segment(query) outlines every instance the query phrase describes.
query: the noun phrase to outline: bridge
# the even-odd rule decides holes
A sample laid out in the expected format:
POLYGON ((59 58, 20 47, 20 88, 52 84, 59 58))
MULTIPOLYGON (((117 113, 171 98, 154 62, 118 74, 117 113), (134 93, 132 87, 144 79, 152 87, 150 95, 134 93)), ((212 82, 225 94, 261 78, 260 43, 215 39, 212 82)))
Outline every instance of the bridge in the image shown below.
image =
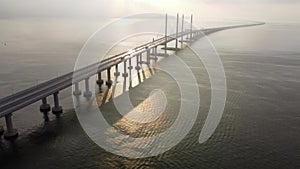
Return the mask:
POLYGON ((197 30, 193 30, 193 14, 191 17, 191 28, 188 30, 183 30, 184 26, 184 15, 182 16, 181 31, 179 31, 179 16, 177 13, 177 25, 175 34, 167 35, 167 14, 166 17, 166 23, 165 25, 166 29, 165 36, 147 43, 143 44, 128 51, 121 53, 87 66, 75 71, 65 74, 24 90, 18 92, 7 96, 0 99, 0 118, 5 118, 6 126, 6 131, 4 131, 4 127, 0 125, 0 135, 4 134, 4 138, 10 140, 18 137, 18 131, 13 126, 12 115, 15 111, 19 110, 36 102, 41 101, 40 111, 44 114, 44 120, 49 121, 48 114, 50 111, 58 117, 63 113, 63 109, 59 102, 59 92, 69 87, 74 86, 74 90, 73 95, 78 96, 82 94, 79 88, 79 83, 84 81, 85 85, 85 91, 83 92, 83 96, 88 98, 92 96, 92 93, 89 88, 89 78, 96 75, 98 76, 97 84, 101 87, 104 83, 104 81, 101 76, 103 72, 107 74, 107 76, 105 84, 109 87, 111 86, 113 82, 111 76, 113 72, 115 76, 121 75, 118 71, 118 65, 123 64, 125 69, 122 75, 124 78, 132 75, 127 73, 126 69, 133 69, 132 59, 136 59, 135 71, 139 72, 142 64, 150 65, 150 60, 158 61, 158 57, 167 56, 167 50, 171 50, 176 51, 184 48, 183 43, 191 43, 204 35, 210 34, 221 30, 253 26, 261 25, 265 23, 258 23, 242 25, 205 29, 197 30), (53 96, 54 102, 54 106, 52 107, 47 103, 47 99, 49 96, 53 96), (157 49, 161 46, 165 53, 158 53, 157 49), (175 47, 168 47, 168 44, 175 41, 175 47), (146 59, 141 56, 146 53, 146 59), (115 67, 115 73, 111 69, 115 67), (181 47, 179 49, 179 43, 181 43, 181 47))

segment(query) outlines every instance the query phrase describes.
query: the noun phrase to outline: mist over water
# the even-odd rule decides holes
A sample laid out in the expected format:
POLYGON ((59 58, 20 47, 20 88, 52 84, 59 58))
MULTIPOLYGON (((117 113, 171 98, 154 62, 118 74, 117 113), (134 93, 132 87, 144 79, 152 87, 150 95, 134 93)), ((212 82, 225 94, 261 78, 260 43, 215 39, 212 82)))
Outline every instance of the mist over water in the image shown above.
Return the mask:
MULTIPOLYGON (((12 144, 0 138, 0 160, 1 168, 137 168, 285 168, 300 168, 300 150, 300 117, 299 113, 300 87, 300 24, 294 23, 287 24, 275 23, 268 23, 264 26, 244 28, 223 31, 208 35, 211 41, 219 53, 225 69, 228 90, 225 110, 222 120, 213 136, 205 144, 198 144, 198 138, 210 106, 210 85, 208 75, 201 61, 187 49, 176 54, 183 59, 193 72, 199 85, 201 103, 197 120, 193 128, 184 140, 171 150, 156 157, 141 159, 131 159, 114 155, 102 149, 90 140, 82 129, 72 108, 71 89, 60 92, 61 104, 66 110, 62 118, 56 120, 52 114, 50 123, 44 123, 39 108, 40 103, 33 104, 15 113, 13 117, 16 128, 20 131, 20 137, 12 144)), ((1 20, 0 41, 6 43, 5 47, 1 42, 0 51, 1 62, 0 67, 0 96, 4 96, 62 74, 73 70, 74 64, 80 50, 87 38, 103 24, 96 21, 74 21, 66 20, 60 21, 20 20, 1 20)), ((165 85, 173 79, 158 70, 155 74, 133 89, 130 95, 133 103, 140 109, 149 104, 141 102, 150 97, 148 92, 151 87, 158 87, 167 92, 168 103, 162 118, 150 126, 140 126, 137 130, 133 124, 114 114, 114 108, 109 102, 102 107, 104 115, 108 121, 122 132, 132 134, 137 137, 154 135, 170 126, 176 117, 178 103, 174 98, 178 97, 178 89, 176 85, 165 85)), ((206 27, 214 27, 233 24, 221 22, 207 22, 202 25, 206 27)), ((126 44, 114 50, 122 52, 125 47, 135 44, 126 44)), ((0 124, 5 124, 2 118, 0 124)), ((101 100, 101 94, 97 97, 101 100)), ((52 105, 52 97, 49 102, 52 105)))

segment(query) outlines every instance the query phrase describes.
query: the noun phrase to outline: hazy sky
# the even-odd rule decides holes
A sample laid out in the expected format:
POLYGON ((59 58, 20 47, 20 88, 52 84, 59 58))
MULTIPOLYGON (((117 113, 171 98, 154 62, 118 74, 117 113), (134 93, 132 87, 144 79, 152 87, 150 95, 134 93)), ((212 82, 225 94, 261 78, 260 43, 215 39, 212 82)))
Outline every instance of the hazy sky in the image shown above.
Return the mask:
POLYGON ((188 14, 193 13, 197 16, 215 18, 236 18, 249 19, 272 20, 295 21, 300 21, 300 0, 0 0, 0 14, 1 18, 14 17, 109 17, 107 18, 116 17, 120 17, 136 13, 151 12, 185 13, 188 14))

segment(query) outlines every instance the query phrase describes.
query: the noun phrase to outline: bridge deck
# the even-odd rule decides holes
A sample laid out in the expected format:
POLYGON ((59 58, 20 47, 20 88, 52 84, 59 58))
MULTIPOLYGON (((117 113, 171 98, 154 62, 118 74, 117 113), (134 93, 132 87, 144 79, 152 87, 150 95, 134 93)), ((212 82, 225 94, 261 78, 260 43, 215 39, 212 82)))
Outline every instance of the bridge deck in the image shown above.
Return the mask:
MULTIPOLYGON (((137 55, 160 45, 167 43, 176 39, 175 34, 167 37, 167 38, 163 37, 151 42, 144 44, 126 52, 124 52, 101 61, 97 63, 92 64, 74 72, 71 72, 37 85, 2 98, 0 100, 0 117, 4 116, 20 109, 27 106, 59 91, 69 87, 74 83, 81 81, 107 69, 123 62, 137 55)), ((185 31, 187 32, 182 32, 178 33, 178 38, 187 35, 191 33, 190 31, 185 31)), ((193 31, 193 33, 200 32, 199 31, 193 31)))

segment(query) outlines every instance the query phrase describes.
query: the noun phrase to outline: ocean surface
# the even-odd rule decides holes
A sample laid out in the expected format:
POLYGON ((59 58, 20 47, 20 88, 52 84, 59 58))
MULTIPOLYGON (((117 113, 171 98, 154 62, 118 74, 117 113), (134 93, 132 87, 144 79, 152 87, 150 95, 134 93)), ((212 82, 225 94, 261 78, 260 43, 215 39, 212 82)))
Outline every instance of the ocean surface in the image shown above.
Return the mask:
MULTIPOLYGON (((227 95, 225 109, 221 121, 213 135, 207 142, 200 144, 198 139, 209 109, 211 94, 211 89, 209 77, 201 60, 197 57, 187 48, 176 54, 189 66, 196 78, 201 102, 196 121, 188 135, 178 144, 170 150, 155 157, 132 159, 116 155, 106 151, 93 142, 87 135, 82 128, 73 109, 73 102, 70 88, 60 93, 60 102, 64 109, 64 113, 61 118, 57 119, 50 113, 50 122, 43 122, 43 115, 39 111, 40 102, 34 104, 14 113, 13 121, 20 134, 19 138, 13 142, 9 142, 0 137, 0 169, 6 169, 66 168, 181 168, 229 168, 249 168, 272 169, 276 168, 291 169, 300 168, 300 38, 300 23, 291 23, 269 22, 262 26, 226 30, 210 34, 208 38, 220 57, 225 70, 227 85, 227 95)), ((107 22, 66 20, 12 19, 1 20, 0 35, 0 98, 73 70, 76 59, 81 49, 88 37, 107 22)), ((96 90, 98 103, 107 122, 123 133, 137 137, 151 137, 171 126, 178 114, 180 93, 178 87, 172 78, 160 70, 153 69, 142 75, 142 83, 136 82, 134 88, 130 92, 130 98, 135 108, 142 112, 149 110, 149 104, 155 110, 155 96, 149 96, 152 90, 158 89, 165 92, 167 103, 161 118, 149 125, 137 124, 127 120, 117 112, 111 101, 103 102, 103 97, 113 89, 103 88, 106 92, 96 90)), ((201 24, 206 28, 233 24, 232 22, 208 21, 201 24)), ((137 45, 125 42, 113 49, 116 53, 137 45)), ((135 118, 144 118, 143 113, 135 116, 135 118)), ((4 119, 0 119, 0 125, 5 125, 4 119)), ((173 58, 169 57, 160 61, 166 61, 173 58)), ((48 102, 52 105, 52 97, 48 102)))

